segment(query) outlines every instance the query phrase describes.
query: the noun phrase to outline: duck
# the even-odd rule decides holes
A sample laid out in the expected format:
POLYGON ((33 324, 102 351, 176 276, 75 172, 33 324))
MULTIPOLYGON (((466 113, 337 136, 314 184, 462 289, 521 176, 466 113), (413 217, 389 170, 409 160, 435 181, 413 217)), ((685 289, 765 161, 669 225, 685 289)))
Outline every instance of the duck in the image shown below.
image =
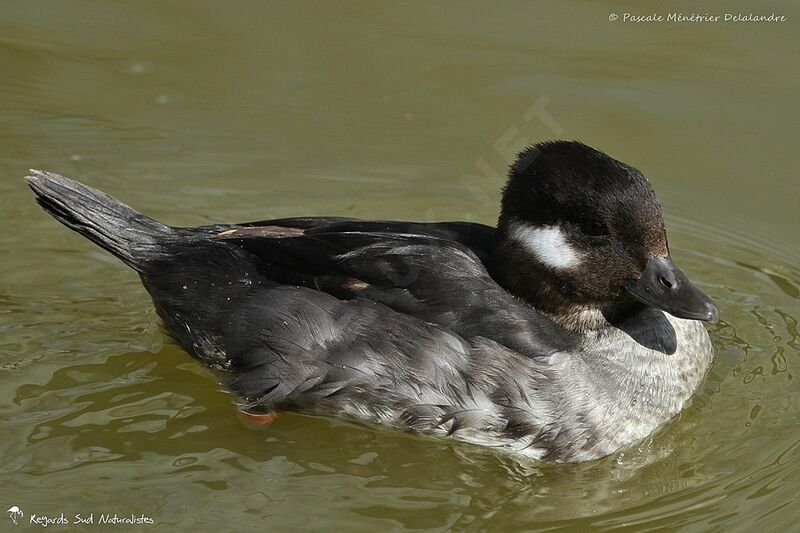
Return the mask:
POLYGON ((637 169, 579 141, 545 141, 524 149, 510 166, 495 227, 474 222, 415 222, 310 216, 195 227, 173 227, 146 216, 97 189, 48 171, 32 170, 26 179, 40 206, 57 220, 106 250, 138 273, 169 336, 187 353, 215 371, 242 411, 269 417, 281 412, 296 412, 454 439, 540 461, 579 462, 604 457, 644 439, 678 415, 700 386, 713 358, 713 346, 703 322, 717 323, 720 310, 672 261, 660 204, 648 179, 637 169))

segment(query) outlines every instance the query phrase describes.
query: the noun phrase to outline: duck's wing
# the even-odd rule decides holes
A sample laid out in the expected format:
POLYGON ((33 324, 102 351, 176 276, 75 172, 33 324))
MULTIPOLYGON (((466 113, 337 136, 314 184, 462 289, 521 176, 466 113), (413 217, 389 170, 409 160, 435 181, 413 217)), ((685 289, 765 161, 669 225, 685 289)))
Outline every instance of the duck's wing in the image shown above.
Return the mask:
POLYGON ((226 384, 239 396, 245 408, 292 409, 402 427, 451 434, 467 439, 475 431, 504 445, 529 444, 546 426, 537 411, 551 394, 547 360, 527 357, 494 341, 473 334, 469 339, 446 327, 391 308, 370 298, 341 299, 315 288, 281 284, 264 276, 260 258, 230 241, 204 239, 171 244, 172 252, 153 260, 141 276, 168 331, 191 354, 224 373, 226 384), (528 396, 527 390, 542 392, 543 400, 528 396), (516 435, 524 425, 525 440, 516 435))
MULTIPOLYGON (((466 338, 486 337, 528 356, 548 354, 567 345, 568 341, 563 330, 500 287, 489 274, 484 263, 471 246, 454 240, 416 233, 390 233, 374 231, 354 231, 349 222, 323 231, 305 231, 284 235, 255 233, 249 228, 220 231, 215 238, 236 246, 252 254, 262 275, 276 282, 313 288, 345 300, 361 298, 381 303, 399 312, 440 325, 466 338)), ((452 229, 439 227, 440 234, 452 229)), ((358 221, 358 228, 370 227, 358 221)))
POLYGON ((403 221, 369 220, 341 217, 293 217, 244 223, 233 225, 217 225, 195 228, 209 234, 234 233, 242 237, 265 237, 343 233, 378 233, 392 235, 415 235, 440 239, 459 243, 470 249, 485 264, 490 256, 495 229, 483 224, 459 221, 443 222, 413 222, 403 221))

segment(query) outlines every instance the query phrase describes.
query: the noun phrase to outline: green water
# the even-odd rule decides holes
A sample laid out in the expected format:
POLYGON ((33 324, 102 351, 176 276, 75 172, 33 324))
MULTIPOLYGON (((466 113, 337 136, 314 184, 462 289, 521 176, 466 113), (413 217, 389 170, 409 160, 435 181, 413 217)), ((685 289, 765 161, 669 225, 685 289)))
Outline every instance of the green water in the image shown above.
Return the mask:
MULTIPOLYGON (((800 333, 800 265, 797 125, 800 121, 799 9, 794 2, 732 3, 727 10, 786 15, 785 24, 634 24, 608 21, 610 12, 650 12, 637 2, 483 3, 105 1, 0 3, 0 397, 0 511, 15 505, 29 515, 145 514, 156 522, 150 526, 116 526, 114 530, 431 530, 608 529, 622 525, 702 531, 794 530, 800 517, 800 333), (644 442, 602 460, 576 465, 522 465, 483 449, 324 419, 287 415, 258 430, 245 424, 213 375, 164 339, 147 296, 132 271, 39 211, 21 180, 29 166, 82 179, 171 224, 188 224, 318 214, 425 220, 466 219, 492 223, 505 166, 520 143, 552 138, 578 138, 640 168, 651 178, 665 209, 675 261, 720 305, 723 321, 710 329, 718 355, 704 385, 680 418, 644 442)), ((714 12, 713 3, 679 2, 672 11, 714 12)), ((0 515, 3 530, 14 526, 0 515)))

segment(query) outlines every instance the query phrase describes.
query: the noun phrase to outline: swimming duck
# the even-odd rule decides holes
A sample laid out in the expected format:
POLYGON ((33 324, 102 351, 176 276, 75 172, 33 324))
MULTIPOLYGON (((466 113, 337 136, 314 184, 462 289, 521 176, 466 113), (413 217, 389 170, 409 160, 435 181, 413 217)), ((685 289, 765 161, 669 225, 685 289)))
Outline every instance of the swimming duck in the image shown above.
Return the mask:
POLYGON ((247 411, 291 410, 445 436, 550 461, 573 462, 603 457, 648 435, 675 416, 698 388, 712 360, 712 345, 701 321, 717 322, 719 309, 672 263, 661 209, 652 187, 640 171, 580 142, 555 141, 537 144, 523 151, 511 166, 496 228, 469 222, 420 223, 323 217, 302 217, 188 228, 172 227, 145 216, 100 191, 53 173, 33 170, 27 180, 41 206, 63 224, 98 244, 138 272, 169 335, 192 356, 216 370, 247 411))

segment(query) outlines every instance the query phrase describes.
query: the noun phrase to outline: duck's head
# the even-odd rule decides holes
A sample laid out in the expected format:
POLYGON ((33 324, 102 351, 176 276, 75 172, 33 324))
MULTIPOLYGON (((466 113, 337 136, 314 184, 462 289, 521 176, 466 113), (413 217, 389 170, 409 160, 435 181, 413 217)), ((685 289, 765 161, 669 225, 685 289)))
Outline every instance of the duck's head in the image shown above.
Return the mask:
POLYGON ((511 168, 504 191, 493 260, 493 273, 508 290, 540 309, 566 322, 575 321, 580 328, 581 317, 592 313, 648 306, 657 308, 679 318, 716 322, 719 312, 711 299, 696 288, 672 262, 660 205, 648 180, 636 169, 580 142, 555 141, 538 144, 522 152, 511 168))

